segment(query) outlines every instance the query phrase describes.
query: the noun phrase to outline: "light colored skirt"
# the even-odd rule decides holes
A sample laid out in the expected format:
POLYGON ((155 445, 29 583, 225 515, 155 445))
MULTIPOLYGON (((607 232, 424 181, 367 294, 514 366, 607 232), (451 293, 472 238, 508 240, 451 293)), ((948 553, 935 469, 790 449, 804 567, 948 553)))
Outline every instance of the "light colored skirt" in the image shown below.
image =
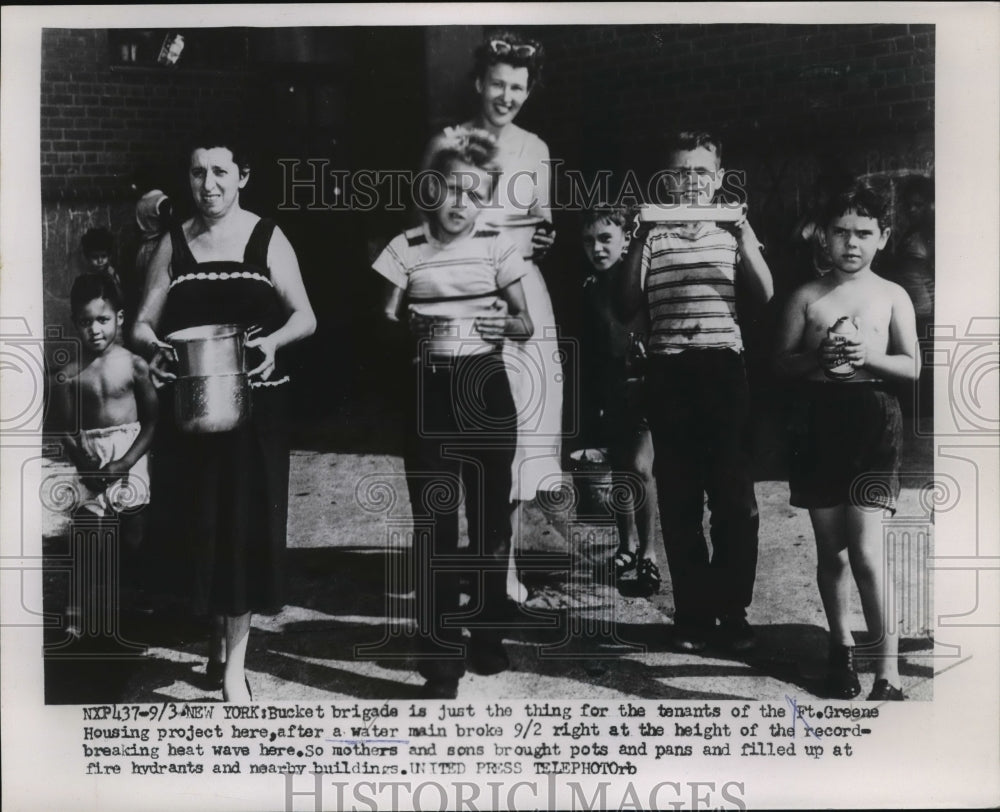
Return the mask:
POLYGON ((518 415, 518 441, 512 469, 512 501, 533 499, 539 490, 556 490, 562 482, 561 453, 563 389, 564 375, 561 362, 556 323, 551 301, 542 276, 536 264, 529 262, 530 272, 521 280, 534 330, 533 337, 523 342, 504 342, 504 355, 507 374, 518 415))

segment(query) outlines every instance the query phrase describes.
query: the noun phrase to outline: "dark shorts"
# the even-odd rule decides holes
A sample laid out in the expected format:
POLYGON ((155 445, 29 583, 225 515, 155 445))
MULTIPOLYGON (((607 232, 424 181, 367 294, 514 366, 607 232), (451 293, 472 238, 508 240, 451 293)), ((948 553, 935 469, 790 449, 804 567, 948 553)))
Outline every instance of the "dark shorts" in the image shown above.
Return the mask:
POLYGON ((900 488, 899 473, 902 442, 902 418, 899 403, 895 395, 879 385, 866 383, 816 383, 803 386, 794 409, 791 424, 790 504, 803 508, 825 508, 845 504, 895 511, 900 488))
POLYGON ((609 445, 628 444, 649 431, 649 425, 646 415, 646 407, 645 384, 643 378, 626 378, 622 376, 610 381, 608 398, 603 419, 603 433, 609 445))

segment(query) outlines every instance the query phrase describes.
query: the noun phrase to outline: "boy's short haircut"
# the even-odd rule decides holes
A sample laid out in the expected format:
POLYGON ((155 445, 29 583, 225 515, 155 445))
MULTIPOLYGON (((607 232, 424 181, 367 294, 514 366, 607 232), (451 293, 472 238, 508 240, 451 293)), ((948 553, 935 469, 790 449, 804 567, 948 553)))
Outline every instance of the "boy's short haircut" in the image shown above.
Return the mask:
POLYGON ((74 318, 85 305, 96 299, 106 300, 117 313, 123 306, 119 292, 114 281, 109 275, 101 273, 90 273, 78 276, 71 288, 70 296, 71 312, 74 318))
POLYGON ((718 137, 705 131, 679 131, 671 134, 667 140, 665 157, 669 158, 680 151, 691 151, 701 148, 707 148, 714 151, 720 166, 722 161, 722 142, 718 137))
POLYGON ((104 251, 110 254, 113 250, 114 240, 110 231, 107 228, 100 227, 88 229, 81 239, 81 246, 85 256, 98 251, 104 251))
POLYGON ((631 220, 631 212, 628 207, 599 204, 584 210, 582 214, 582 228, 585 229, 601 222, 608 221, 620 227, 623 231, 627 231, 631 220))
POLYGON ((852 211, 861 216, 875 219, 883 232, 891 225, 891 209, 887 197, 874 186, 866 180, 859 179, 832 195, 823 209, 821 222, 824 228, 837 218, 852 211))

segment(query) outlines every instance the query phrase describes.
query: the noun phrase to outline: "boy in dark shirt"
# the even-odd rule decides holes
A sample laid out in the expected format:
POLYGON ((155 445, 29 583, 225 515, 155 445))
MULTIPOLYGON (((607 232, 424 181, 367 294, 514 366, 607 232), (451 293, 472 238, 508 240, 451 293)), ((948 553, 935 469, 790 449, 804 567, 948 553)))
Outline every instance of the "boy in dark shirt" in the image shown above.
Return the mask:
POLYGON ((613 307, 612 284, 629 241, 627 211, 620 207, 598 206, 585 213, 583 225, 583 249, 592 268, 584 283, 585 321, 584 326, 583 367, 585 402, 596 413, 602 444, 607 444, 615 489, 620 489, 615 511, 619 546, 609 564, 616 583, 622 575, 635 569, 637 590, 646 597, 658 591, 661 583, 654 545, 656 491, 652 472, 653 450, 649 426, 645 416, 641 363, 644 317, 641 313, 627 325, 619 321, 613 307))

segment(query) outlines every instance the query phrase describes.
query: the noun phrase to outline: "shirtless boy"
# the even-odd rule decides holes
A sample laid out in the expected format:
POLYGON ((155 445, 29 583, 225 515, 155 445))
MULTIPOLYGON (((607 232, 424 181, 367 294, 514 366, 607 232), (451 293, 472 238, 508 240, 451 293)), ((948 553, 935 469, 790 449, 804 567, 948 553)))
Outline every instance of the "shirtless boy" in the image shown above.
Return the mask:
POLYGON ((903 422, 893 384, 914 381, 919 375, 914 310, 905 289, 878 276, 871 269, 872 260, 888 239, 888 205, 874 189, 860 181, 831 199, 822 218, 824 240, 834 267, 824 276, 796 290, 786 308, 774 363, 780 375, 799 381, 801 413, 793 437, 790 475, 791 505, 808 508, 816 537, 818 585, 830 628, 829 668, 826 688, 831 698, 852 699, 862 691, 854 663, 854 642, 847 624, 849 577, 854 575, 871 641, 866 648, 876 659, 876 679, 867 699, 877 701, 904 699, 898 669, 898 633, 886 625, 886 617, 893 617, 894 588, 884 564, 882 521, 884 511, 895 512, 903 422))

